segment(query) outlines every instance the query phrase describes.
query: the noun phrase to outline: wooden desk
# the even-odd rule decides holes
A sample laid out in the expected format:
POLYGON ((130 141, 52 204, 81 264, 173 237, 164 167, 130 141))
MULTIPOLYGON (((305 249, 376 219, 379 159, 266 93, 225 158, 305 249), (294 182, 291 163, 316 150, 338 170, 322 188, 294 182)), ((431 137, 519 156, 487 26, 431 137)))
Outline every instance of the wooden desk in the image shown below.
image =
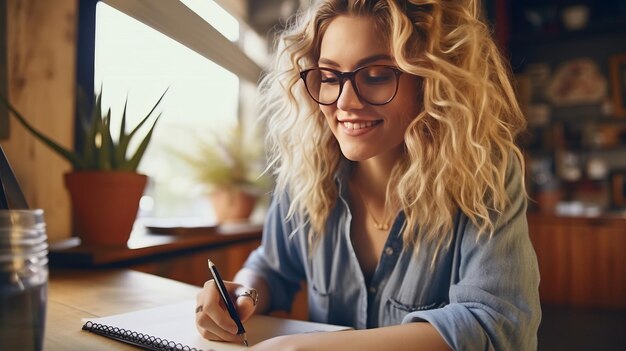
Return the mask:
POLYGON ((50 275, 44 346, 44 350, 91 350, 95 351, 124 350, 137 350, 137 348, 100 336, 83 331, 81 318, 98 317, 149 308, 194 298, 200 288, 168 279, 130 270, 68 271, 52 270, 50 275))

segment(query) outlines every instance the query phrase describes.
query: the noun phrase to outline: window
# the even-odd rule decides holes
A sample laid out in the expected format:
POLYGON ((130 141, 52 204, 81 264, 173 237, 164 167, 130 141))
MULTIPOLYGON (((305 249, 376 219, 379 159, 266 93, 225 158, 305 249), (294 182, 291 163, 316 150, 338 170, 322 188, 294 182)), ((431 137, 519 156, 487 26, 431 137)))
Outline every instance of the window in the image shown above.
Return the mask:
MULTIPOLYGON (((127 126, 131 129, 149 110, 165 90, 170 87, 160 106, 162 114, 149 147, 139 167, 140 172, 149 175, 150 181, 141 204, 140 216, 157 217, 191 217, 208 221, 213 220, 211 207, 201 185, 193 182, 188 167, 175 153, 182 151, 189 152, 197 148, 197 144, 207 132, 231 127, 240 119, 247 119, 241 114, 250 109, 241 105, 254 99, 254 84, 238 77, 244 73, 235 74, 169 36, 139 21, 121 10, 119 4, 126 5, 123 1, 98 2, 96 9, 94 84, 96 91, 103 87, 102 108, 111 108, 113 125, 119 125, 125 101, 128 97, 127 126)), ((239 22, 212 1, 183 0, 182 3, 212 25, 229 41, 236 42, 241 39, 239 22)), ((176 10, 185 13, 186 9, 172 1, 151 3, 150 6, 178 6, 176 10)), ((225 48, 204 46, 204 52, 219 55, 225 48)), ((257 69, 252 61, 240 54, 244 63, 242 70, 247 65, 257 69)), ((185 21, 172 13, 172 18, 160 21, 185 21)), ((169 13, 162 9, 159 13, 169 13)))

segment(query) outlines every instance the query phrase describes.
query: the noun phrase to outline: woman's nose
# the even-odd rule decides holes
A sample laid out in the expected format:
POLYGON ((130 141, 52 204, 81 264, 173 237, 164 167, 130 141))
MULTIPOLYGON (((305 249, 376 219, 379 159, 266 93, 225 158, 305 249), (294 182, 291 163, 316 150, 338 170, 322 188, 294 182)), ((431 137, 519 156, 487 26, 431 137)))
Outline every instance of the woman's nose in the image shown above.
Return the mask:
POLYGON ((339 97, 337 101, 337 108, 345 111, 355 109, 359 109, 363 107, 363 104, 356 92, 354 85, 350 79, 346 79, 343 84, 343 88, 339 97))

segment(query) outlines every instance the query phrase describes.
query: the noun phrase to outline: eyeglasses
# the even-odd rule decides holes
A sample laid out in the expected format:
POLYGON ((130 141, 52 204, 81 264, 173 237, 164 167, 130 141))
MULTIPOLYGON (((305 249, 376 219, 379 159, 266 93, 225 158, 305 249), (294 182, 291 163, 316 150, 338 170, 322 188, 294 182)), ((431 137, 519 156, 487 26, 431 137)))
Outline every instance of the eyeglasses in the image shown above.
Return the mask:
POLYGON ((330 105, 336 103, 342 92, 345 80, 348 79, 351 83, 358 98, 372 105, 383 105, 389 103, 396 95, 398 88, 399 77, 403 72, 396 67, 383 65, 373 65, 359 68, 350 72, 342 72, 328 68, 313 68, 302 71, 300 75, 304 82, 307 90, 313 100, 322 105, 330 105))

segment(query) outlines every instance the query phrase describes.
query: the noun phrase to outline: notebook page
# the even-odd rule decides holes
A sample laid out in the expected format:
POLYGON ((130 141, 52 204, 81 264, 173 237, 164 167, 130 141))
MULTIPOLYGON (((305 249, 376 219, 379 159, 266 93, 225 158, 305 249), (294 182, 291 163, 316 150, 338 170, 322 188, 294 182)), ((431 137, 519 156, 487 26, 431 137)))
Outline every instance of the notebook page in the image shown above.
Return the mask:
MULTIPOLYGON (((82 318, 83 322, 92 321, 90 322, 126 329, 164 339, 206 351, 227 351, 246 350, 244 344, 209 341, 202 338, 198 333, 195 326, 195 300, 189 300, 184 302, 99 318, 82 318)), ((347 327, 301 321, 259 315, 255 315, 244 324, 250 346, 275 336, 303 333, 344 330, 351 329, 347 327)))

